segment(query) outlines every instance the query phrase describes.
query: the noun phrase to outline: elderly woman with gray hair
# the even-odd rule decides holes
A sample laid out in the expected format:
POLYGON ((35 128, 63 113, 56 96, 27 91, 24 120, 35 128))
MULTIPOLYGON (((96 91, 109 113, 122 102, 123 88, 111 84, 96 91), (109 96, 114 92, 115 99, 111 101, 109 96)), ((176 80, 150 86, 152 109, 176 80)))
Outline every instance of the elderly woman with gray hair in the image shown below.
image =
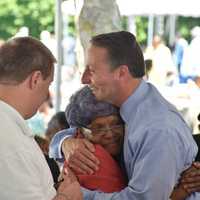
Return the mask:
POLYGON ((85 86, 71 97, 70 102, 65 111, 67 120, 71 127, 77 127, 81 129, 81 131, 87 139, 93 142, 93 143, 102 145, 111 155, 116 156, 120 153, 122 145, 123 139, 123 129, 124 125, 119 114, 118 108, 106 102, 98 101, 88 86, 85 86))
MULTIPOLYGON (((73 135, 76 140, 85 138, 87 140, 91 141, 94 145, 95 150, 95 154, 98 158, 101 163, 100 169, 94 173, 89 175, 85 174, 69 165, 76 174, 78 178, 81 185, 92 190, 97 189, 101 190, 105 192, 112 192, 122 190, 126 184, 125 177, 118 164, 112 157, 119 158, 123 141, 124 125, 119 115, 118 108, 110 104, 105 102, 97 101, 91 90, 87 85, 74 94, 70 99, 70 102, 65 111, 66 118, 71 128, 60 132, 54 137, 50 145, 50 155, 55 154, 55 153, 51 147, 55 146, 61 135, 69 136, 73 135)), ((56 158, 61 158, 59 154, 56 158)))
MULTIPOLYGON (((123 140, 123 123, 119 115, 119 110, 111 104, 97 100, 88 86, 85 86, 74 94, 70 99, 70 103, 67 107, 65 112, 67 120, 71 128, 58 132, 51 141, 50 148, 50 156, 59 161, 63 161, 65 156, 67 159, 67 166, 70 167, 77 176, 82 186, 93 190, 97 189, 106 192, 111 192, 118 191, 124 188, 125 182, 124 174, 119 167, 116 162, 112 157, 119 159, 123 140), (90 166, 94 167, 96 171, 91 171, 90 166), (76 154, 76 159, 71 155, 76 154)), ((193 179, 187 183, 181 184, 172 192, 171 200, 184 200, 188 196, 190 192, 199 190, 197 185, 193 186, 189 185, 198 181, 193 179)), ((195 167, 191 167, 189 171, 193 170, 195 167)))

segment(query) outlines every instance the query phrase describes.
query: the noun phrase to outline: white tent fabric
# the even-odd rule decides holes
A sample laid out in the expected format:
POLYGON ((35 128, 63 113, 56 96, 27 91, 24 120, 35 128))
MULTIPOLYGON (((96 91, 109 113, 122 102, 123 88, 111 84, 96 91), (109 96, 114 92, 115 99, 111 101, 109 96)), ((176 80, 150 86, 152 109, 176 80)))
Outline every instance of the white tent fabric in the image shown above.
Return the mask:
POLYGON ((199 17, 200 15, 199 0, 116 0, 118 4, 121 15, 148 15, 152 14, 159 15, 179 15, 188 16, 199 17))

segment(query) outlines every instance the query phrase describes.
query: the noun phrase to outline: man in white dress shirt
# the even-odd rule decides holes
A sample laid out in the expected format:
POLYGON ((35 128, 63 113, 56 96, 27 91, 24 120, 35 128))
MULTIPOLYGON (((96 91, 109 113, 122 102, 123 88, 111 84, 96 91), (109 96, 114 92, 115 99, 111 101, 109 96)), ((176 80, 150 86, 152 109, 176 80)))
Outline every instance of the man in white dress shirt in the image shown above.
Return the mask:
POLYGON ((51 174, 44 157, 41 151, 31 135, 31 132, 27 126, 25 120, 31 117, 36 113, 39 106, 44 102, 48 95, 50 84, 53 80, 54 67, 55 59, 51 52, 42 43, 35 39, 30 37, 19 37, 8 41, 0 47, 0 131, 0 199, 5 200, 61 200, 74 199, 78 200, 82 198, 81 192, 76 192, 74 198, 70 197, 73 192, 72 186, 76 191, 80 191, 80 187, 76 179, 67 175, 64 176, 64 180, 60 186, 57 193, 53 186, 53 180, 51 174))

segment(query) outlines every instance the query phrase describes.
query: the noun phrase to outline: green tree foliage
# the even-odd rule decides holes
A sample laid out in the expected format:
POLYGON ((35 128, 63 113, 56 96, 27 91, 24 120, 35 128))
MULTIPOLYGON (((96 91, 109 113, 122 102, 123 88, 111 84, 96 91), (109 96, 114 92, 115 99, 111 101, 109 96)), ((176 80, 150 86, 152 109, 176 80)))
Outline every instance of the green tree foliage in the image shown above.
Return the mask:
MULTIPOLYGON (((180 33, 181 35, 189 41, 191 40, 191 29, 196 26, 200 26, 200 18, 199 18, 179 16, 177 17, 176 26, 176 32, 180 33)), ((136 29, 136 35, 137 39, 142 46, 145 46, 147 42, 147 37, 148 21, 148 17, 144 16, 137 16, 135 17, 136 29)), ((122 26, 124 30, 127 30, 128 27, 127 23, 127 17, 123 16, 122 21, 122 26)), ((165 16, 165 23, 166 25, 166 20, 168 16, 165 16)), ((167 41, 168 38, 168 35, 165 35, 167 41)), ((155 27, 155 24, 154 25, 155 27)))
POLYGON ((54 28, 54 17, 55 3, 54 5, 55 0, 1 0, 0 3, 0 38, 7 39, 12 36, 18 31, 20 27, 25 26, 29 28, 30 35, 37 37, 39 37, 40 32, 43 30, 47 30, 51 32, 53 32, 54 28))
MULTIPOLYGON (((67 33, 70 35, 75 37, 77 33, 76 34, 77 29, 76 31, 75 21, 75 17, 71 15, 69 15, 67 19, 67 23, 68 21, 67 26, 67 33)), ((66 28, 65 26, 64 28, 66 28)))
POLYGON ((177 31, 185 38, 189 41, 191 40, 191 29, 196 26, 200 26, 200 18, 187 17, 179 16, 177 20, 177 31))
POLYGON ((136 16, 135 21, 136 21, 136 25, 137 29, 136 28, 137 40, 138 40, 140 44, 145 46, 147 42, 147 36, 148 22, 148 18, 143 16, 136 16))
MULTIPOLYGON (((136 30, 136 35, 137 41, 141 44, 139 45, 145 46, 147 41, 147 36, 148 22, 148 18, 144 16, 135 16, 136 30)), ((123 31, 124 30, 128 30, 128 20, 126 16, 122 16, 121 21, 123 31)))

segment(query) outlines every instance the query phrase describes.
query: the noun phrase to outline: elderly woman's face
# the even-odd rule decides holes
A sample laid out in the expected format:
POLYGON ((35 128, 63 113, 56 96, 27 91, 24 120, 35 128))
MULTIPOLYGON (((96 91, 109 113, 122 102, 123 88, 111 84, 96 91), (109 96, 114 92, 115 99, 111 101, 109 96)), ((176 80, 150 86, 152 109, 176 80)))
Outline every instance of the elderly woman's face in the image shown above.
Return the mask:
POLYGON ((94 143, 102 145, 112 156, 119 154, 120 151, 122 146, 124 133, 124 125, 118 115, 110 115, 110 116, 98 117, 94 120, 92 122, 88 127, 92 132, 92 137, 90 140, 94 143))

